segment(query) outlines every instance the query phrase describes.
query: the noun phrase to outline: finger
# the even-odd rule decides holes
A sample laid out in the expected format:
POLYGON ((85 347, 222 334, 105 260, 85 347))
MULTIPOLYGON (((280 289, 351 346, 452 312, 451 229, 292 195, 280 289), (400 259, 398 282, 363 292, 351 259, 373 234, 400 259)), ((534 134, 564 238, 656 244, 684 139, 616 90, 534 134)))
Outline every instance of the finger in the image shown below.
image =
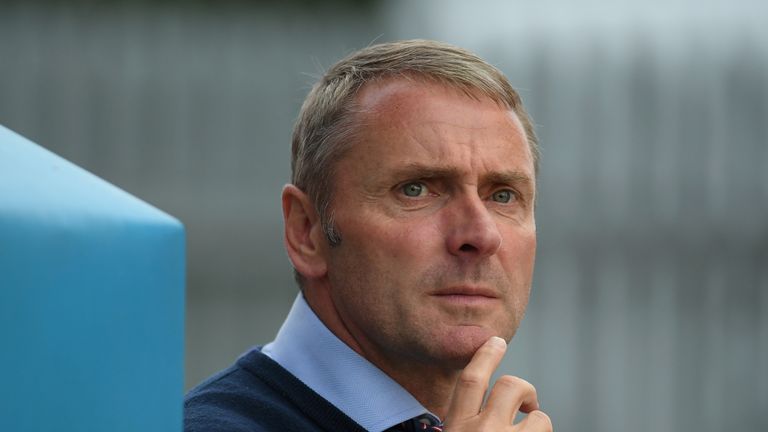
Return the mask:
POLYGON ((553 425, 549 416, 542 411, 538 410, 533 410, 526 416, 527 417, 514 427, 514 431, 525 432, 553 432, 553 425))
POLYGON ((490 378, 502 359, 506 350, 506 343, 503 339, 493 336, 477 350, 472 359, 461 374, 454 390, 449 411, 446 417, 446 422, 464 419, 475 416, 479 413, 490 378))
POLYGON ((488 398, 484 412, 488 415, 496 418, 503 424, 511 424, 519 410, 526 412, 530 412, 538 409, 538 403, 536 389, 528 382, 518 377, 506 375, 499 378, 494 385, 488 398))

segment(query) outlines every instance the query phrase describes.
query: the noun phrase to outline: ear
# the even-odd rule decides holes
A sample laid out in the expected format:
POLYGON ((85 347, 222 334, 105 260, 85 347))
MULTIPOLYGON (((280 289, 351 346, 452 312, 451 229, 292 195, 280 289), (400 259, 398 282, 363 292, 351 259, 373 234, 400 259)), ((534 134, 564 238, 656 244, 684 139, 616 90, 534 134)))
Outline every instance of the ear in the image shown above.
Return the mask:
POLYGON ((327 264, 324 252, 324 238, 319 217, 307 194, 292 184, 288 184, 282 190, 282 205, 284 221, 284 241, 287 252, 294 267, 303 277, 311 279, 322 277, 327 273, 327 264))

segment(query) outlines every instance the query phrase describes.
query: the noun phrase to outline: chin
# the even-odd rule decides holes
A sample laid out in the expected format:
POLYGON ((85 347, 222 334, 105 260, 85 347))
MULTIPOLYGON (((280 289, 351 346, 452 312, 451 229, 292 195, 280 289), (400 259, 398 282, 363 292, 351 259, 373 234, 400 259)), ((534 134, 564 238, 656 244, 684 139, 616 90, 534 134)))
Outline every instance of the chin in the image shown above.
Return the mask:
POLYGON ((499 336, 508 341, 510 338, 506 335, 485 327, 473 326, 462 326, 451 330, 439 338, 441 343, 436 348, 440 351, 437 355, 449 368, 462 369, 467 365, 474 355, 477 350, 491 337, 495 335, 499 336))

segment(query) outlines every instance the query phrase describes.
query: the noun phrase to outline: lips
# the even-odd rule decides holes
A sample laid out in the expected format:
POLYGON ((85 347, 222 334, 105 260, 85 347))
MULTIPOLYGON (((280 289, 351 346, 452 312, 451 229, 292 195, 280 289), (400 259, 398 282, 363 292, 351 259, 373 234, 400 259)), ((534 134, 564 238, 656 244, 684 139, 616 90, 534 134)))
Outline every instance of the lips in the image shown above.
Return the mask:
POLYGON ((455 307, 489 307, 495 304, 499 301, 499 296, 496 291, 488 288, 467 286, 453 287, 438 290, 431 294, 438 302, 455 307))
POLYGON ((495 290, 483 287, 463 286, 451 287, 438 290, 432 293, 432 295, 441 297, 446 296, 484 297, 482 298, 494 299, 499 298, 499 296, 495 290))

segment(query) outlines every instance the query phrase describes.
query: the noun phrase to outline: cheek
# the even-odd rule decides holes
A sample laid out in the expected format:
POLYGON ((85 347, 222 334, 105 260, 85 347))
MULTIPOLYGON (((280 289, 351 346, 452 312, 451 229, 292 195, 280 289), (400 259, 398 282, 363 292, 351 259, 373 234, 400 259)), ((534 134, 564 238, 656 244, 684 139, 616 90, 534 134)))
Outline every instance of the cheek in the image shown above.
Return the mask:
POLYGON ((442 238, 440 233, 434 224, 422 223, 411 221, 402 222, 396 220, 376 226, 368 226, 367 229, 355 235, 355 248, 366 250, 366 254, 380 263, 395 261, 404 266, 417 263, 435 256, 442 238))
POLYGON ((527 279, 531 278, 535 259, 537 239, 535 231, 531 230, 515 230, 507 233, 504 237, 500 251, 505 268, 509 273, 516 274, 527 279))
POLYGON ((343 273, 349 276, 353 275, 359 280, 363 280, 368 286, 380 286, 381 291, 386 287, 396 287, 407 283, 409 279, 419 277, 421 271, 428 266, 428 259, 435 256, 434 245, 437 237, 435 229, 408 221, 408 223, 392 220, 373 224, 369 219, 366 223, 351 223, 341 229, 342 243, 336 250, 331 250, 331 273, 343 273))

